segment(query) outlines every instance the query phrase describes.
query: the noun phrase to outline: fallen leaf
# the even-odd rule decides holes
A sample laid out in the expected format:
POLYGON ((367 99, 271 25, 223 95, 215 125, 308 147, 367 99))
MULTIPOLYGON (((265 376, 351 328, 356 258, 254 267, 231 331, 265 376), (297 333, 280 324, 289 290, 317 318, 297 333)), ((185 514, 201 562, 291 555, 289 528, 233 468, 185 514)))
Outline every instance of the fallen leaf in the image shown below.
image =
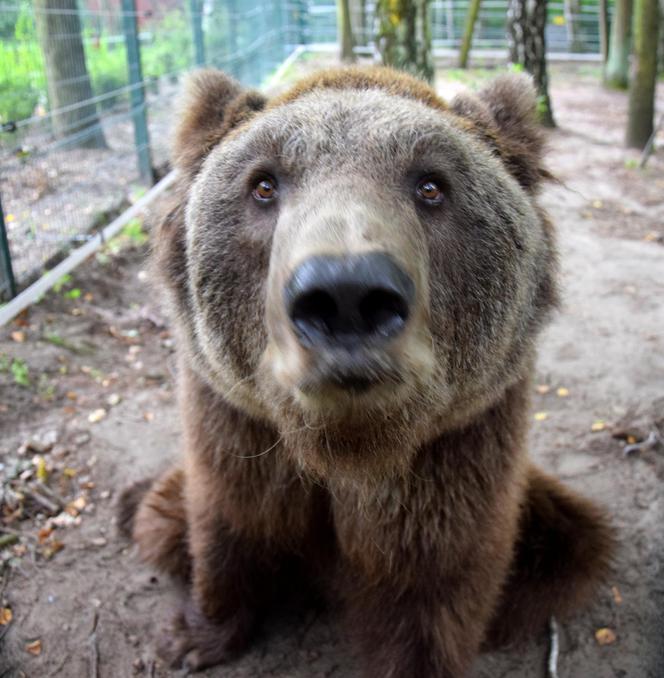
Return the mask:
POLYGON ((657 241, 659 238, 659 234, 651 231, 646 234, 643 238, 644 241, 650 242, 657 241))
POLYGON ((541 384, 536 386, 536 392, 542 395, 547 394, 550 390, 550 386, 546 384, 541 384))
POLYGON ((612 586, 611 589, 615 603, 619 605, 622 604, 623 600, 622 596, 617 586, 612 586))
POLYGON ((43 483, 47 482, 48 476, 48 472, 46 466, 46 462, 43 456, 37 456, 36 461, 37 473, 36 471, 37 480, 43 483))
POLYGON ((40 656, 42 649, 41 639, 38 639, 33 641, 26 644, 25 649, 31 654, 35 656, 40 656))
POLYGON ((109 395, 107 399, 107 401, 108 405, 112 407, 118 405, 121 401, 122 399, 120 395, 116 393, 112 393, 114 394, 109 395))
POLYGON ((556 392, 557 396, 563 398, 568 397, 569 395, 569 391, 567 388, 563 387, 559 387, 556 392))
POLYGON ((644 431, 634 426, 628 427, 620 427, 611 432, 612 438, 626 442, 628 444, 633 444, 641 442, 646 439, 647 435, 644 431))
POLYGON ((91 543, 95 546, 102 547, 106 545, 108 540, 102 537, 92 538, 91 543))
POLYGON ((43 547, 42 552, 43 557, 47 559, 51 559, 54 555, 64 548, 64 544, 59 541, 54 539, 43 547))
POLYGON ((13 618, 13 614, 11 609, 7 607, 0 607, 0 625, 5 626, 11 622, 13 618))
POLYGON ((45 544, 48 540, 52 533, 54 528, 52 527, 44 527, 39 530, 38 535, 38 540, 39 544, 45 544))
POLYGON ((22 343, 24 342, 26 337, 25 332, 18 330, 17 331, 13 331, 10 336, 11 336, 12 340, 17 343, 22 343))
POLYGON ((95 296, 91 293, 89 292, 85 294, 84 295, 83 297, 85 301, 89 302, 93 301, 94 297, 95 296))
POLYGON ((72 516, 77 516, 85 507, 87 503, 85 497, 81 496, 71 502, 65 507, 65 511, 72 516))
POLYGON ((534 416, 535 421, 543 421, 547 419, 548 417, 548 413, 544 412, 536 412, 534 416))
POLYGON ((597 209, 601 209, 603 206, 603 202, 600 200, 594 200, 592 203, 593 208, 597 209))
POLYGON ((99 408, 94 411, 88 416, 88 421, 91 423, 97 423, 106 417, 107 413, 104 408, 99 408))
POLYGON ((595 633, 595 637, 598 644, 602 646, 611 644, 616 641, 616 633, 611 629, 606 627, 598 629, 595 633))
POLYGON ((75 401, 78 399, 78 395, 77 393, 72 391, 68 391, 66 394, 67 399, 72 400, 70 401, 75 401))
POLYGON ((74 478, 77 474, 78 473, 77 469, 69 467, 65 467, 62 472, 65 477, 70 478, 74 478))
POLYGON ((597 420, 592 424, 591 429, 592 432, 600 432, 604 430, 605 430, 606 426, 605 422, 601 420, 597 420))
POLYGON ((153 421, 154 419, 154 413, 152 412, 144 412, 143 415, 144 420, 148 423, 153 421))

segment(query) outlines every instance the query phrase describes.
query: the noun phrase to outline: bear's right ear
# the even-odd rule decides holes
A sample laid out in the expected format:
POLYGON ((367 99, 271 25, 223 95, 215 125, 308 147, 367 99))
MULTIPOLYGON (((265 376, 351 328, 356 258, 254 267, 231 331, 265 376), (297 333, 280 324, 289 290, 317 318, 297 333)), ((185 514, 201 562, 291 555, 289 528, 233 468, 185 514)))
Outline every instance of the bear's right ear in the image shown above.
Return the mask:
POLYGON ((469 123, 473 132, 489 145, 492 150, 500 156, 510 172, 524 188, 530 191, 536 191, 543 179, 552 179, 550 173, 543 167, 542 160, 544 144, 544 135, 536 116, 537 97, 532 78, 525 74, 504 74, 497 77, 477 94, 461 93, 451 102, 450 109, 469 123))
POLYGON ((179 121, 176 128, 172 154, 174 166, 191 179, 198 173, 206 157, 230 130, 247 120, 265 107, 266 98, 258 92, 245 90, 234 80, 220 71, 211 69, 198 70, 187 80, 184 99, 179 121))

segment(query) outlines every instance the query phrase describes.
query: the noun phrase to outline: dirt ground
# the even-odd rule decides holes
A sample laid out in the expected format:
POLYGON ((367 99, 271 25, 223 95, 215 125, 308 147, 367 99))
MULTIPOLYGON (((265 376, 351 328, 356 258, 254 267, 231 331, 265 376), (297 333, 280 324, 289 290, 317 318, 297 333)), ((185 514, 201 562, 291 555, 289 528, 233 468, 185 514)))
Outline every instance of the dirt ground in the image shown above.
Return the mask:
MULTIPOLYGON (((120 253, 107 252, 78 269, 73 277, 0 334, 0 540, 12 542, 0 548, 0 676, 61 677, 176 676, 155 657, 156 630, 167 620, 174 598, 169 584, 138 563, 132 549, 114 532, 114 503, 121 488, 164 467, 178 450, 180 430, 174 401, 172 340, 145 271, 145 246, 134 233, 120 253)), ((664 153, 661 147, 644 172, 634 168, 638 155, 621 148, 626 112, 626 95, 602 90, 593 72, 558 68, 553 72, 552 95, 559 128, 550 136, 549 166, 561 182, 548 185, 542 198, 559 229, 565 304, 541 340, 537 390, 533 393, 532 455, 541 465, 603 504, 619 531, 621 548, 615 571, 590 610, 560 627, 559 678, 661 678, 664 674, 664 445, 638 445, 641 439, 664 432, 664 153)), ((251 652, 236 662, 203 674, 227 678, 356 676, 356 664, 332 614, 296 608, 269 622, 251 652)), ((544 635, 523 646, 481 657, 475 668, 475 678, 545 677, 548 637, 544 635)), ((438 84, 445 94, 459 88, 463 83, 441 74, 438 84)), ((660 85, 659 110, 664 110, 664 88, 660 85)))

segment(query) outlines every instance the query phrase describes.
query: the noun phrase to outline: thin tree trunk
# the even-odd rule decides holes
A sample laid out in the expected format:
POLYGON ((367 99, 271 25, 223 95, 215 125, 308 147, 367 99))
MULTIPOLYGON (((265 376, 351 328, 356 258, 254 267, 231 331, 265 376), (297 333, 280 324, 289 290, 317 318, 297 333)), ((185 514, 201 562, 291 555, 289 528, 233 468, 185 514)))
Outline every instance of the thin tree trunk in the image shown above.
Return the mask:
POLYGON ((467 12, 464 34, 460 50, 459 61, 459 68, 467 68, 469 53, 471 48, 474 31, 478 14, 480 8, 481 0, 470 0, 467 12))
POLYGON ((583 44, 579 38, 579 33, 578 16, 580 13, 580 4, 579 0, 564 0, 564 13, 566 26, 567 30, 568 48, 570 52, 575 53, 581 52, 583 48, 583 44))
POLYGON ((512 63, 520 65, 533 76, 538 95, 538 116, 541 123, 548 127, 555 127, 555 123, 550 99, 548 91, 548 80, 545 33, 547 10, 546 0, 510 0, 508 7, 508 30, 509 58, 512 63))
POLYGON ((434 72, 431 49, 431 36, 429 20, 429 0, 378 0, 376 6, 378 24, 377 45, 384 64, 392 66, 412 73, 428 81, 432 81, 434 72))
MULTIPOLYGON (((358 0, 360 20, 360 25, 361 39, 359 42, 362 46, 365 47, 369 44, 369 31, 367 28, 367 22, 368 18, 367 9, 367 0, 358 0)), ((355 43, 359 41, 356 38, 355 43)))
POLYGON ((350 63, 355 61, 354 46, 354 40, 351 22, 349 0, 337 0, 337 14, 338 30, 340 38, 340 56, 342 61, 350 63))
POLYGON ((630 82, 628 116, 626 143, 629 147, 644 148, 653 131, 654 119, 654 109, 657 69, 657 53, 659 13, 658 0, 635 0, 634 13, 634 54, 630 82))
POLYGON ((450 46, 452 46, 455 38, 454 17, 454 8, 453 6, 454 0, 446 0, 445 4, 446 20, 447 35, 450 42, 450 46))
POLYGON ((605 66, 608 58, 609 36, 608 0, 599 0, 599 27, 600 51, 602 58, 602 62, 605 66))
POLYGON ((34 14, 46 72, 48 93, 54 134, 60 138, 70 137, 69 147, 104 148, 106 144, 94 103, 85 103, 93 98, 92 87, 87 69, 76 0, 33 0, 34 14))
POLYGON ((629 61, 631 37, 632 9, 632 0, 616 0, 612 24, 608 58, 604 73, 604 81, 607 86, 619 89, 627 89, 629 80, 629 61))

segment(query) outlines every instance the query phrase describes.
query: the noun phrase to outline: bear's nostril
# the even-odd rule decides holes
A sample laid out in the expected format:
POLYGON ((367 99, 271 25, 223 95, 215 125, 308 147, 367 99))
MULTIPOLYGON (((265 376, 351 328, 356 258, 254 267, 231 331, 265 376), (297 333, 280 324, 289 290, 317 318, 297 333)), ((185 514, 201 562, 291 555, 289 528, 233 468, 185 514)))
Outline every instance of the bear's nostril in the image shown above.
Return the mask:
POLYGON ((350 347, 362 344, 381 342, 398 334, 406 324, 414 294, 414 285, 410 277, 389 255, 381 252, 342 257, 316 256, 306 260, 296 269, 284 291, 284 299, 288 313, 300 343, 305 347, 326 346, 341 346, 350 347))
POLYGON ((315 289, 308 293, 300 295, 295 299, 291 309, 291 318, 293 323, 299 331, 300 336, 308 336, 314 332, 318 334, 327 335, 331 333, 334 325, 334 320, 338 313, 337 305, 333 297, 323 290, 315 289))
POLYGON ((408 306, 403 296, 390 290, 374 289, 369 291, 359 303, 359 311, 368 332, 375 333, 386 337, 396 333, 405 323, 408 317, 408 306))

